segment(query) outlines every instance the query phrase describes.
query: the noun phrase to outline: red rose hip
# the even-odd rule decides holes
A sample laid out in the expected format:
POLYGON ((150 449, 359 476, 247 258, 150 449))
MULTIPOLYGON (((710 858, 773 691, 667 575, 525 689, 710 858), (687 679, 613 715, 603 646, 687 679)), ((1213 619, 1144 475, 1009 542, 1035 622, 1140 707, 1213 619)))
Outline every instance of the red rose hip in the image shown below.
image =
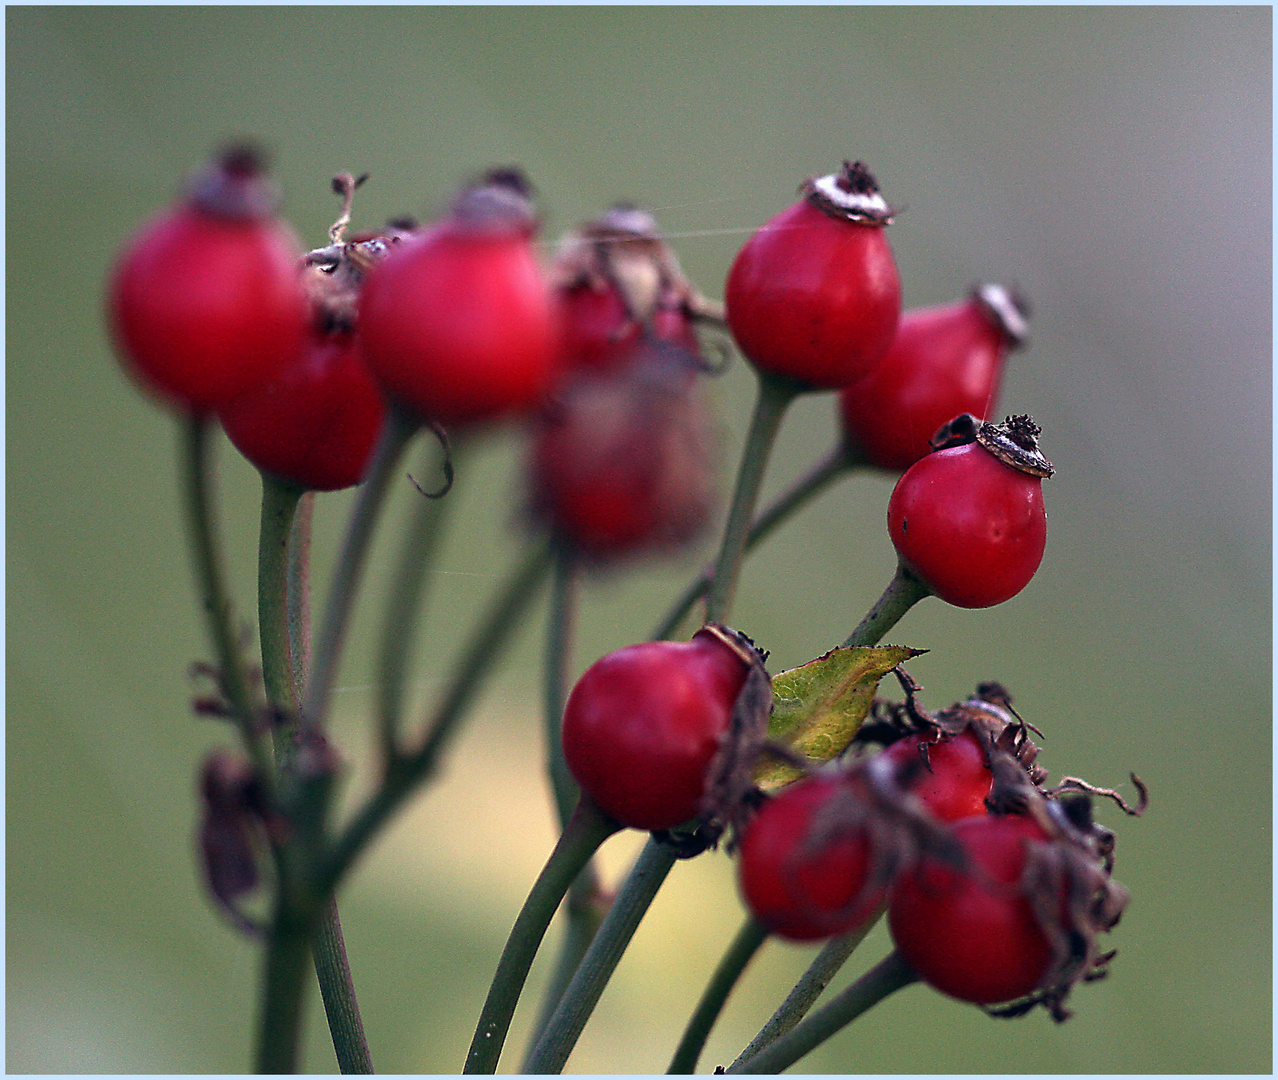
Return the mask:
POLYGON ((840 394, 840 407, 845 437, 850 448, 875 467, 903 471, 930 451, 929 438, 944 424, 962 412, 986 418, 993 410, 1006 353, 1023 345, 1028 330, 1025 300, 1001 285, 981 285, 965 301, 904 312, 889 354, 874 371, 844 388, 840 394))
POLYGON ((355 332, 314 332, 305 351, 265 388, 241 396, 219 415, 230 441, 257 467, 308 489, 335 490, 359 483, 371 456, 382 425, 384 405, 380 390, 364 364, 355 332))
POLYGON ((1006 425, 978 424, 971 417, 961 418, 966 434, 918 461, 899 479, 888 505, 889 533, 903 566, 924 582, 935 596, 959 607, 978 608, 999 604, 1020 592, 1035 574, 1045 551, 1046 521, 1041 482, 1053 469, 1037 448, 1038 427, 1027 417, 1011 417, 1006 425))
POLYGON ((727 279, 725 299, 728 323, 743 352, 759 371, 792 379, 810 389, 840 388, 872 371, 887 353, 895 335, 900 313, 900 282, 885 228, 892 216, 873 177, 862 163, 845 163, 840 173, 808 182, 804 199, 775 217, 754 234, 737 255, 727 279))
POLYGON ((293 235, 273 217, 277 199, 254 152, 236 147, 194 179, 184 200, 149 223, 131 240, 116 265, 109 287, 108 314, 115 345, 125 365, 142 383, 171 403, 195 413, 209 412, 272 380, 302 350, 310 320, 309 305, 301 284, 300 251, 293 235))
POLYGON ((749 669, 741 654, 708 628, 688 642, 653 641, 627 646, 599 659, 582 675, 569 696, 563 717, 562 738, 566 763, 582 789, 600 809, 625 826, 647 830, 670 828, 697 815, 710 767, 749 669))
POLYGON ((536 224, 526 180, 514 171, 498 170, 457 198, 450 216, 401 243, 370 271, 360 302, 359 326, 369 366, 390 396, 418 416, 445 424, 475 424, 536 407, 548 390, 558 370, 558 317, 531 243, 536 224))

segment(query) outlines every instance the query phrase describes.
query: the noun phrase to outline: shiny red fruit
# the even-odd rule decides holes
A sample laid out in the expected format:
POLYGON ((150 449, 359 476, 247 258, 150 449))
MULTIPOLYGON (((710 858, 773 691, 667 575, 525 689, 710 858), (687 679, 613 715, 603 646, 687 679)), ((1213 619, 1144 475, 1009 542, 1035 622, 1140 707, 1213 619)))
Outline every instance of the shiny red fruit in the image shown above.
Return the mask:
POLYGON ((532 409, 542 401, 558 371, 558 316, 532 246, 534 220, 525 189, 510 174, 500 173, 460 196, 451 216, 400 244, 370 270, 360 302, 359 327, 369 365, 389 395, 418 416, 445 424, 473 424, 532 409))
POLYGON ((972 817, 954 824, 954 838, 961 846, 967 865, 963 870, 926 856, 913 868, 905 871, 893 886, 888 909, 889 926, 897 950, 921 978, 936 989, 960 1000, 981 1004, 1004 1002, 1032 993, 1048 978, 1053 966, 1053 949, 1021 884, 1029 845, 1049 843, 1048 835, 1031 817, 972 817))
POLYGON ((385 408, 381 392, 364 362, 356 333, 314 333, 304 352, 265 388, 241 396, 219 415, 230 441, 257 467, 308 489, 335 490, 359 483, 370 460, 382 425, 385 408))
POLYGON ((757 231, 739 252, 728 275, 725 297, 728 324, 741 349, 759 371, 792 379, 811 389, 839 389, 873 370, 886 355, 897 330, 901 298, 899 278, 885 229, 892 216, 865 166, 846 163, 840 174, 811 182, 804 200, 782 212, 757 231))
POLYGON ((899 480, 888 503, 889 533, 903 565, 925 582, 936 596, 959 607, 978 608, 996 605, 1016 595, 1028 584, 1041 562, 1045 550, 1046 519, 1040 475, 1032 475, 1002 462, 978 442, 935 451, 914 464, 899 480))
POLYGON ((254 155, 236 149, 196 179, 186 200, 150 222, 134 237, 119 258, 109 288, 108 315, 116 348, 127 368, 148 388, 174 405, 196 413, 210 412, 273 379, 302 350, 311 313, 300 280, 300 251, 292 234, 272 217, 274 198, 254 155))
POLYGON ((696 817, 705 789, 706 774, 731 717, 733 706, 746 678, 748 666, 736 651, 706 629, 687 642, 654 641, 627 646, 603 657, 585 671, 570 694, 563 717, 562 742, 568 767, 586 795, 602 810, 623 825, 646 830, 669 828, 696 817))
POLYGON ((970 729, 951 737, 941 736, 935 741, 924 735, 911 735, 894 743, 883 751, 901 767, 913 762, 926 763, 915 775, 909 789, 938 820, 951 822, 988 813, 984 800, 990 793, 993 777, 980 742, 970 729))
POLYGON ((930 451, 929 439, 941 426, 962 412, 985 418, 993 412, 1005 356, 1025 339, 1026 325, 1022 302, 1000 286, 986 285, 962 302, 904 312, 890 351, 874 371, 841 390, 840 407, 846 442, 872 465, 889 470, 904 470, 930 451))
POLYGON ((867 921, 885 900, 886 886, 871 882, 873 863, 871 845, 863 822, 846 808, 855 808, 856 796, 846 776, 817 776, 786 787, 762 807, 743 833, 739 849, 738 878, 743 897, 751 913, 774 933, 793 940, 808 941, 848 932, 867 921))

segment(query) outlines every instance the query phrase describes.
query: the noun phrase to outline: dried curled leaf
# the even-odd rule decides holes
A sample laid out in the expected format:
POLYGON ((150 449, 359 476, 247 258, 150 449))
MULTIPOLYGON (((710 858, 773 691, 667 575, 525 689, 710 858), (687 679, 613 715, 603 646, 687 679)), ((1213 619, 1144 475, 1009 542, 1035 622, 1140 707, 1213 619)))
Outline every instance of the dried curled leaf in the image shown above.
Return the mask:
MULTIPOLYGON (((901 646, 837 648, 799 667, 775 675, 772 680, 773 708, 768 727, 769 740, 783 744, 816 764, 835 758, 849 745, 869 711, 881 678, 898 665, 923 651, 901 646)), ((803 771, 796 765, 765 758, 756 770, 754 781, 765 791, 774 790, 799 778, 803 771)))

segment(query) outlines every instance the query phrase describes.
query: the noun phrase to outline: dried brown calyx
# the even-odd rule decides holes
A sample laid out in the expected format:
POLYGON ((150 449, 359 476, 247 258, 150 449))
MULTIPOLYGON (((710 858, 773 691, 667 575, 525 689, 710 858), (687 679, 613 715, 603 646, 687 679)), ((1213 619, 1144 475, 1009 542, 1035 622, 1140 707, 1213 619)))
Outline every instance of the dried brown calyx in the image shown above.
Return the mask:
POLYGON ((973 288, 971 294, 978 304, 982 312, 1001 333, 1009 348, 1018 349, 1027 346, 1030 314, 1030 309, 1027 299, 1019 289, 994 283, 986 283, 973 288))
POLYGON ((980 420, 965 412, 944 425, 929 439, 933 452, 976 442, 1003 463, 1026 474, 1046 478, 1054 475, 1054 466, 1039 450, 1038 439, 1042 429, 1026 414, 1008 416, 1002 424, 995 424, 980 420))
POLYGON ((382 232, 357 234, 347 241, 345 232, 350 224, 354 193, 368 178, 368 173, 356 177, 347 171, 332 177, 332 189, 342 200, 340 215, 329 229, 329 244, 306 253, 304 260, 304 283, 316 313, 319 328, 324 332, 352 332, 356 326, 359 291, 367 273, 374 263, 390 252, 394 246, 411 236, 416 224, 405 218, 389 223, 382 232))
POLYGON ((451 204, 451 221, 465 230, 485 233, 529 235, 536 230, 540 220, 535 206, 533 185, 521 168, 512 165, 493 168, 458 193, 451 204))
POLYGON ((863 162, 844 162, 838 173, 810 179, 803 185, 802 192, 812 205, 832 217, 845 221, 884 227, 892 222, 895 213, 883 197, 874 176, 863 162))
POLYGON ((278 210, 281 200, 279 189, 265 175, 265 154, 253 144, 232 144, 224 149, 215 160, 194 174, 187 183, 186 192, 189 202, 200 211, 213 217, 231 221, 253 221, 272 217, 278 210))

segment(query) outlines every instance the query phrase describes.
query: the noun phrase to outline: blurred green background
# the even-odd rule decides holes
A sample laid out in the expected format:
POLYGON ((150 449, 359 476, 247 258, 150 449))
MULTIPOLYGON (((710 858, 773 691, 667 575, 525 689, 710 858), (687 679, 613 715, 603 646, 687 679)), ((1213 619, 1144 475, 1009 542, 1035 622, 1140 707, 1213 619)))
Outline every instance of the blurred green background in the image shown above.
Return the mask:
MULTIPOLYGON (((917 986, 898 994, 803 1062, 803 1070, 842 1072, 1230 1072, 1271 1070, 1271 11, 1267 8, 312 8, 12 8, 7 8, 7 1071, 236 1072, 249 1066, 258 952, 223 925, 200 888, 192 854, 197 766, 230 733, 189 713, 188 664, 209 654, 195 608, 176 491, 173 420, 137 393, 115 364, 101 327, 103 277, 122 242, 226 136, 256 135, 272 149, 289 216, 308 245, 320 244, 337 207, 327 180, 342 168, 373 175, 356 202, 355 228, 438 208, 459 181, 491 163, 521 162, 541 189, 548 239, 624 197, 656 211, 694 281, 714 296, 748 232, 793 200, 797 183, 853 157, 867 161, 901 214, 891 231, 908 307, 951 300, 977 280, 1017 281, 1035 302, 1032 348, 1009 363, 1001 411, 1032 411, 1059 473, 1047 486, 1051 534, 1043 569, 1022 595, 996 609, 963 612, 929 600, 907 616, 889 639, 931 650, 910 665, 935 708, 996 677, 1045 736, 1048 769, 1121 786, 1135 769, 1153 790, 1143 821, 1099 813, 1121 832, 1117 875, 1133 892, 1111 978, 1077 993, 1073 1021, 996 1021, 917 986)), ((543 611, 537 610, 434 785, 377 847, 341 896, 348 947, 379 1071, 457 1071, 506 931, 553 840, 536 723, 543 611)), ((774 672, 838 643, 878 595, 894 564, 883 520, 891 478, 853 475, 747 564, 733 621, 772 651, 774 672)), ((741 918, 729 859, 716 853, 676 867, 568 1066, 574 1072, 661 1072, 703 983, 741 918)), ((520 444, 513 431, 494 437, 458 484, 456 519, 439 567, 414 682, 423 707, 448 667, 450 648, 519 550, 520 444)), ((588 585, 576 668, 644 634, 706 550, 588 585)), ((397 492, 341 673, 337 733, 356 779, 369 760, 370 653, 396 530, 411 493, 397 492)), ((711 1039, 701 1066, 730 1061, 772 1010, 814 951, 772 944, 756 960, 711 1039)), ((222 512, 238 610, 252 611, 258 479, 226 444, 219 447, 222 512)), ((832 401, 814 395, 791 412, 768 478, 773 492, 832 445, 832 401)), ((730 472, 748 415, 753 379, 740 365, 714 386, 730 472)), ((322 588, 350 498, 337 494, 317 507, 316 580, 322 588)), ((304 1061, 315 1072, 336 1068, 313 994, 304 1061)), ((605 849, 608 877, 621 876, 641 838, 624 835, 605 849)), ((878 930, 843 979, 876 961, 888 946, 878 930)), ((533 1007, 518 1014, 505 1068, 515 1068, 533 1007)), ((525 1001, 534 1002, 547 974, 539 963, 525 1001)))

